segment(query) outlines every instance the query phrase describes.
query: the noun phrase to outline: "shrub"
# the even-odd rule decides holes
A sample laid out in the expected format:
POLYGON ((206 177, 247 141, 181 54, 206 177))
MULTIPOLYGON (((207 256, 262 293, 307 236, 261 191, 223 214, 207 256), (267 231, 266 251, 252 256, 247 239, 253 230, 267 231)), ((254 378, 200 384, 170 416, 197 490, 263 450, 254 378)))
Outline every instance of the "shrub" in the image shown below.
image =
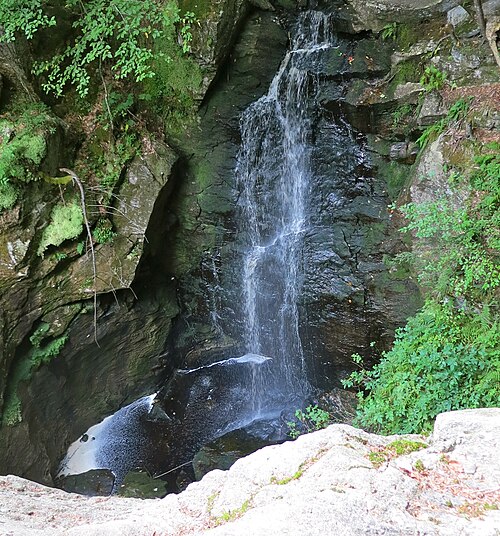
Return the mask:
POLYGON ((325 428, 331 421, 329 413, 315 405, 310 405, 303 411, 299 409, 295 411, 295 415, 296 421, 291 421, 287 423, 289 430, 288 434, 294 439, 303 433, 307 433, 325 428))
POLYGON ((434 90, 441 89, 444 85, 448 76, 443 72, 433 65, 432 64, 425 67, 424 72, 420 80, 420 82, 423 86, 425 90, 429 92, 434 90))
POLYGON ((500 241, 500 158, 499 145, 489 146, 489 153, 475 158, 468 177, 454 175, 454 181, 461 180, 464 188, 470 188, 470 200, 460 208, 452 207, 446 198, 420 205, 410 204, 402 208, 409 222, 405 229, 416 237, 415 264, 427 298, 422 310, 397 332, 393 347, 371 371, 361 369, 344 382, 345 387, 360 386, 357 421, 360 425, 385 433, 410 433, 430 429, 433 418, 440 412, 458 409, 495 406, 500 399, 500 313, 498 306, 500 283, 499 249, 500 241))

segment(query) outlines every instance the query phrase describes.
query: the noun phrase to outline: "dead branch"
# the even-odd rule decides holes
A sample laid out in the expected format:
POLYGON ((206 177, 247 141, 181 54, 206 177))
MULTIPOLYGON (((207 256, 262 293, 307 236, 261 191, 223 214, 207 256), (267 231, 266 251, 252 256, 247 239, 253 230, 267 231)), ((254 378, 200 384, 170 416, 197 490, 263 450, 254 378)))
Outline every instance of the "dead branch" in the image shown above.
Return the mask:
POLYGON ((99 347, 97 336, 97 291, 96 287, 97 281, 97 276, 96 259, 94 246, 89 221, 87 215, 85 196, 85 192, 81 181, 74 171, 67 168, 60 168, 60 171, 68 174, 72 179, 73 183, 77 185, 80 195, 81 206, 85 225, 89 241, 91 252, 93 275, 93 287, 94 315, 94 340, 99 347))

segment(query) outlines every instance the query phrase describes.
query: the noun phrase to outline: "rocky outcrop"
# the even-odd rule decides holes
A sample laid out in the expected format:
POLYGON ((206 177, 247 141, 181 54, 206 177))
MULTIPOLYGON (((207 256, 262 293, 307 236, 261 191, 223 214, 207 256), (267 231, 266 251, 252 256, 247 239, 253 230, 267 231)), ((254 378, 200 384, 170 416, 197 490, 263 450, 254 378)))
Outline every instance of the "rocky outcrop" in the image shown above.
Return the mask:
MULTIPOLYGON (((17 205, 1 214, 0 253, 0 411, 3 425, 0 441, 0 471, 14 471, 48 484, 66 446, 87 427, 126 402, 151 389, 156 382, 172 320, 178 313, 175 280, 156 272, 154 264, 144 262, 143 247, 158 243, 158 214, 162 214, 175 184, 177 154, 165 143, 144 139, 143 152, 124 168, 111 200, 103 201, 91 187, 86 193, 90 225, 103 215, 110 222, 106 231, 115 233, 113 240, 94 241, 96 276, 87 237, 82 234, 79 240, 68 240, 39 254, 38 245, 50 218, 52 208, 59 200, 57 192, 63 192, 66 200, 78 191, 75 185, 56 186, 52 184, 59 168, 73 161, 76 141, 66 125, 57 123, 57 128, 47 129, 46 149, 41 166, 46 181, 30 183, 17 205), (56 421, 59 431, 57 437, 48 430, 56 421), (19 444, 24 445, 26 456, 17 456, 19 444)), ((201 100, 230 51, 236 32, 249 9, 247 2, 230 0, 197 7, 200 39, 193 43, 193 56, 203 69, 204 79, 196 98, 201 100)), ((195 7, 184 1, 185 11, 195 7)))
POLYGON ((402 23, 414 23, 447 11, 456 6, 460 2, 457 0, 370 0, 366 1, 360 0, 348 0, 340 10, 340 20, 344 19, 348 28, 352 31, 357 32, 368 30, 379 32, 384 26, 395 22, 402 23))
POLYGON ((51 205, 48 184, 33 190, 16 210, 5 213, 7 218, 17 213, 17 219, 2 229, 2 241, 11 258, 3 263, 2 283, 5 287, 0 299, 4 334, 0 382, 3 405, 3 428, 0 441, 0 466, 50 484, 52 466, 63 453, 65 442, 81 432, 71 427, 79 420, 93 422, 132 394, 153 383, 155 358, 162 352, 172 317, 177 313, 175 298, 169 290, 159 293, 167 300, 161 306, 152 292, 138 290, 143 301, 136 304, 131 286, 141 255, 147 228, 157 200, 166 189, 176 156, 168 146, 157 144, 150 153, 132 162, 117 193, 118 202, 113 219, 117 236, 111 243, 95 244, 96 277, 94 281, 91 251, 78 255, 74 242, 66 241, 55 254, 49 251, 41 259, 36 248, 41 233, 32 231, 45 227, 51 205), (112 291, 115 297, 110 301, 103 296, 96 304, 96 310, 88 301, 95 291, 100 296, 112 291), (20 443, 31 453, 23 458, 16 455, 20 443), (60 435, 56 438, 48 425, 59 422, 60 435), (46 356, 37 361, 36 353, 46 356), (32 202, 38 209, 29 210, 32 202))
MULTIPOLYGON (((130 163, 119 187, 112 220, 118 235, 112 243, 97 245, 97 345, 93 342, 92 265, 88 255, 76 255, 76 243, 63 243, 59 251, 48 250, 43 260, 35 252, 55 196, 38 182, 26 204, 1 217, 0 274, 4 281, 0 303, 0 401, 7 400, 18 425, 0 433, 0 466, 49 484, 64 447, 99 419, 172 377, 174 368, 192 368, 238 354, 240 275, 233 262, 242 247, 234 217, 238 194, 233 174, 240 136, 238 122, 242 110, 265 93, 287 47, 288 33, 297 6, 257 0, 251 4, 238 0, 203 3, 186 0, 180 6, 186 11, 196 6, 201 25, 193 40, 193 54, 203 69, 204 78, 196 98, 201 103, 199 123, 175 137, 175 152, 165 144, 149 145, 151 151, 130 163), (61 344, 57 357, 33 369, 29 381, 23 376, 35 349, 47 349, 55 341, 61 344), (55 438, 47 424, 57 424, 61 434, 55 438), (19 444, 24 445, 26 456, 17 456, 19 444)), ((456 81, 494 81, 499 78, 483 49, 463 27, 471 18, 450 21, 463 42, 455 45, 452 34, 444 35, 445 11, 457 3, 435 0, 328 3, 328 9, 340 7, 336 25, 348 32, 378 31, 393 21, 416 31, 418 37, 403 46, 401 37, 384 39, 365 33, 344 41, 312 66, 310 82, 319 86, 319 103, 310 103, 315 122, 314 177, 311 196, 313 228, 307 237, 303 261, 306 275, 300 309, 309 372, 315 386, 330 388, 352 369, 351 354, 356 351, 370 357, 373 343, 377 354, 389 346, 395 329, 419 308, 418 290, 405 268, 389 267, 385 261, 406 247, 396 231, 403 222, 386 208, 391 200, 415 196, 429 188, 419 176, 433 172, 445 149, 438 143, 430 144, 428 154, 418 158, 415 142, 424 127, 447 112, 442 100, 419 83, 425 59, 432 53, 432 64, 456 81), (437 44, 445 43, 450 54, 437 54, 437 44), (426 98, 420 114, 415 112, 424 93, 426 98)), ((62 164, 56 139, 50 146, 57 149, 51 170, 62 164)))
POLYGON ((335 425, 278 446, 267 447, 235 463, 229 471, 213 471, 179 495, 169 495, 162 500, 108 499, 87 498, 58 491, 12 476, 0 478, 1 533, 11 536, 38 535, 95 536, 164 534, 265 535, 270 533, 319 535, 336 533, 357 536, 365 534, 400 535, 405 534, 488 536, 496 535, 500 520, 499 461, 500 409, 477 409, 438 415, 433 433, 428 439, 417 436, 378 436, 344 425, 335 425))
MULTIPOLYGON (((394 329, 416 310, 419 300, 415 285, 401 272, 390 272, 383 260, 403 248, 396 229, 397 221, 392 221, 386 209, 389 202, 384 177, 376 174, 362 135, 356 136, 342 121, 345 96, 352 84, 376 80, 390 72, 392 45, 375 39, 362 39, 354 43, 340 40, 329 52, 316 53, 311 63, 310 83, 318 85, 319 103, 312 101, 308 105, 315 122, 312 183, 310 188, 311 230, 305 240, 304 263, 305 282, 300 307, 303 337, 310 375, 317 386, 330 387, 353 368, 349 357, 355 352, 365 353, 371 341, 376 341, 380 349, 386 348, 392 339, 394 329)), ((234 171, 239 142, 238 122, 241 111, 266 92, 284 54, 286 45, 287 13, 268 13, 251 15, 240 36, 224 77, 216 82, 202 110, 201 132, 193 134, 184 147, 189 156, 179 169, 178 181, 181 187, 170 206, 169 221, 175 221, 167 239, 174 254, 163 260, 160 252, 154 256, 167 273, 178 279, 183 331, 173 342, 177 354, 185 354, 186 366, 201 366, 209 360, 236 355, 241 334, 241 274, 236 261, 243 247, 241 236, 237 232, 238 191, 234 171), (213 324, 214 313, 219 320, 213 324)))

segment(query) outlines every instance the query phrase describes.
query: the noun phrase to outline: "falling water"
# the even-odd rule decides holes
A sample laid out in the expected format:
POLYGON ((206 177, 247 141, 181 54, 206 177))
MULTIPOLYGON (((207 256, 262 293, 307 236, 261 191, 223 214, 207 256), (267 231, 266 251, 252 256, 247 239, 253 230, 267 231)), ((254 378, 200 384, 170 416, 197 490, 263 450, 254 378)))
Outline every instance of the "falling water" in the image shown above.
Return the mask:
POLYGON ((244 335, 247 352, 273 358, 271 368, 256 370, 253 385, 252 401, 256 415, 288 406, 306 398, 310 390, 306 377, 303 352, 299 331, 299 317, 298 304, 302 281, 301 259, 304 236, 307 229, 308 190, 310 179, 310 165, 312 118, 309 103, 315 100, 317 85, 311 70, 311 64, 317 52, 335 45, 329 29, 329 16, 319 12, 310 11, 301 15, 291 46, 270 86, 268 93, 250 106, 244 113, 241 120, 242 145, 238 155, 236 174, 241 193, 240 202, 241 211, 240 230, 246 244, 242 262, 244 335))

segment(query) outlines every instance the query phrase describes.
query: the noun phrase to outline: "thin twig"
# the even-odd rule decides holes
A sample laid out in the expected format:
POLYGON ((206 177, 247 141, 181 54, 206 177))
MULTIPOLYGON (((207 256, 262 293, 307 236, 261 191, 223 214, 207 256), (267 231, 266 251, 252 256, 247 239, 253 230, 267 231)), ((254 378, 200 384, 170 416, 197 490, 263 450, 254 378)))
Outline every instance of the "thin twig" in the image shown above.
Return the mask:
POLYGON ((109 118, 110 129, 112 133, 113 131, 113 119, 110 108, 109 104, 109 100, 107 88, 104 77, 102 71, 102 65, 100 60, 99 62, 99 72, 101 79, 104 91, 104 99, 106 106, 109 118))
POLYGON ((193 460, 189 460, 191 461, 186 462, 175 467, 161 474, 153 476, 154 479, 156 479, 164 476, 180 468, 190 464, 194 461, 193 460))

